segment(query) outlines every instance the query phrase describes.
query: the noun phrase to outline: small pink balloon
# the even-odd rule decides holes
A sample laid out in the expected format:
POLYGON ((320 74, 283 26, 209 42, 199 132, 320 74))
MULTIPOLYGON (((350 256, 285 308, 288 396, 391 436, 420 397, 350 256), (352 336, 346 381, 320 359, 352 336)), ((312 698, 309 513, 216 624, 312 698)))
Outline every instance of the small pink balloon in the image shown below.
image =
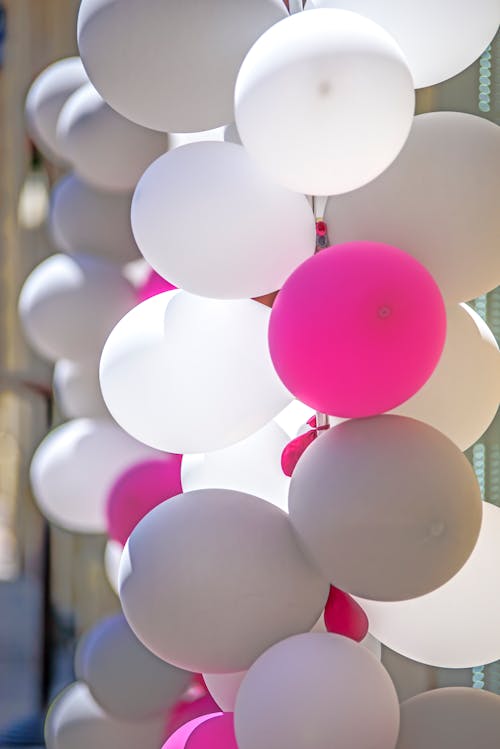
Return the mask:
POLYGON ((220 713, 220 708, 208 692, 203 696, 193 700, 183 699, 170 711, 167 727, 167 736, 172 735, 183 726, 199 718, 210 716, 220 713))
POLYGON ((190 734, 186 743, 186 749, 238 749, 234 729, 234 717, 232 713, 223 713, 223 714, 211 717, 207 720, 195 728, 190 734))
POLYGON ((171 735, 161 749, 185 749, 188 741, 193 731, 195 730, 206 721, 214 717, 218 717, 222 713, 212 713, 214 714, 205 715, 196 718, 183 725, 179 728, 171 735))
POLYGON ((284 284, 272 308, 269 331, 270 352, 278 374, 287 388, 300 400, 318 411, 344 418, 358 418, 384 413, 406 401, 422 387, 432 374, 441 356, 446 334, 446 311, 439 288, 427 269, 405 252, 389 245, 367 242, 353 242, 327 248, 307 260, 294 271, 284 284))
POLYGON ((324 614, 324 620, 326 628, 328 632, 345 636, 358 642, 364 640, 368 633, 369 627, 368 617, 362 607, 347 593, 331 585, 329 597, 326 604, 324 614))
POLYGON ((148 513, 158 505, 172 497, 182 493, 180 464, 183 456, 171 454, 165 454, 164 458, 142 462, 129 468, 117 479, 108 496, 106 507, 107 531, 110 538, 119 542, 124 545, 135 527, 148 513))
POLYGON ((161 293, 178 288, 172 284, 161 276, 155 271, 152 268, 151 270, 143 283, 137 288, 137 298, 138 304, 161 293))

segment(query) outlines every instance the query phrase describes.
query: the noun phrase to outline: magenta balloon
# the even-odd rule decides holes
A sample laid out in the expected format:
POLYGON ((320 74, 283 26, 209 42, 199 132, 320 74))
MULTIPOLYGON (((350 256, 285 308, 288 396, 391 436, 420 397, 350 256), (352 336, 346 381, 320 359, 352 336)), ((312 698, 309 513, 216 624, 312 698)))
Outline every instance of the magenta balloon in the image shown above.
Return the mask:
POLYGON ((212 714, 204 715, 193 720, 180 727, 177 731, 168 738, 167 742, 163 745, 162 749, 185 749, 187 742, 193 731, 206 721, 223 714, 221 713, 214 713, 212 714))
POLYGON ((269 332, 270 351, 276 369, 285 386, 301 401, 321 412, 345 418, 359 418, 383 413, 403 403, 419 390, 430 377, 441 356, 446 334, 446 312, 439 288, 426 268, 402 250, 388 245, 369 242, 353 242, 328 248, 308 259, 291 274, 278 295, 272 310, 269 332))
POLYGON ((107 531, 110 538, 124 545, 135 527, 145 516, 158 505, 174 496, 182 493, 181 476, 180 472, 182 456, 173 454, 166 454, 163 459, 146 461, 135 465, 125 471, 114 484, 109 494, 106 507, 107 531))
POLYGON ((143 283, 139 287, 137 290, 137 298, 138 304, 161 293, 176 289, 176 287, 157 273, 155 270, 151 269, 143 283))
POLYGON ((217 716, 212 716, 193 730, 186 743, 186 749, 238 749, 234 729, 234 717, 232 713, 225 713, 217 716))

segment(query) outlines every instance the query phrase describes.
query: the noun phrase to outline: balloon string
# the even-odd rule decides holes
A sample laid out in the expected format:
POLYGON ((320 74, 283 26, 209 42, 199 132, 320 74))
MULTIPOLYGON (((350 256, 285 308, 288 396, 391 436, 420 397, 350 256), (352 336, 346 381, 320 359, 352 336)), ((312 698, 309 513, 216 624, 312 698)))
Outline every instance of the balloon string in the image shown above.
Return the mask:
MULTIPOLYGON (((316 226, 316 241, 315 254, 329 246, 328 226, 324 218, 328 198, 324 196, 312 196, 312 206, 315 218, 316 226)), ((316 416, 316 428, 318 432, 326 430, 330 427, 330 419, 329 415, 317 411, 316 416)))

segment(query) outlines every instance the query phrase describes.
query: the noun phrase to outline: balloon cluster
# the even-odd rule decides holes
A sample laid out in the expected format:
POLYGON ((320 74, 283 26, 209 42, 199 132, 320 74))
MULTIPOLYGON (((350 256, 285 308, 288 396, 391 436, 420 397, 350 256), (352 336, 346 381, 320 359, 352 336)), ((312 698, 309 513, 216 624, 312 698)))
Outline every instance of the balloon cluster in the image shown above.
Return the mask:
POLYGON ((500 354, 492 332, 466 302, 500 283, 497 195, 500 171, 499 128, 477 117, 451 111, 414 116, 415 88, 434 84, 460 72, 479 56, 496 32, 500 15, 497 0, 424 1, 308 0, 304 12, 279 0, 141 0, 82 0, 78 20, 79 59, 60 60, 40 75, 27 96, 29 133, 46 156, 72 169, 53 189, 49 228, 57 253, 34 270, 22 289, 19 308, 26 336, 41 355, 56 363, 54 384, 61 411, 69 420, 46 437, 32 460, 31 475, 35 498, 48 520, 73 532, 107 533, 106 569, 124 613, 98 624, 82 639, 76 655, 76 682, 51 705, 46 726, 47 749, 105 748, 186 749, 405 749, 468 747, 487 722, 480 749, 494 749, 500 730, 499 698, 467 689, 441 689, 399 704, 392 680, 380 662, 380 642, 422 663, 451 667, 476 666, 499 658, 500 609, 490 596, 500 564, 500 510, 483 502, 477 480, 463 452, 483 434, 495 416, 500 396, 500 354), (128 266, 140 253, 148 264, 128 266))

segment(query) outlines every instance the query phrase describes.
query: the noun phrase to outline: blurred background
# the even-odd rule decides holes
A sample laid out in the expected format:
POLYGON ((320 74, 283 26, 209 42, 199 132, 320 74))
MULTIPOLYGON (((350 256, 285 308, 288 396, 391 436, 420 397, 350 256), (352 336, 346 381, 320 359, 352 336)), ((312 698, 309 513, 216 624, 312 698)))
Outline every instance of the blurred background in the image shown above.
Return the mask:
MULTIPOLYGON (((98 619, 119 609, 118 601, 108 584, 103 568, 105 537, 70 534, 47 526, 33 504, 29 491, 28 468, 32 453, 50 427, 61 420, 53 405, 50 366, 37 359, 25 344, 18 322, 17 305, 20 287, 31 269, 53 252, 45 228, 50 187, 61 173, 44 161, 27 136, 24 124, 24 101, 29 86, 38 73, 54 60, 77 54, 75 28, 79 0, 0 0, 0 746, 35 746, 41 743, 40 728, 48 700, 73 679, 72 662, 76 639, 98 619)), ((479 61, 459 76, 440 85, 418 92, 418 111, 454 110, 472 113, 500 123, 500 40, 498 36, 479 61)), ((459 683, 500 693, 500 664, 464 671, 445 671, 417 665, 385 649, 384 660, 403 696, 434 687, 459 683)), ((500 506, 500 420, 498 416, 488 431, 468 453, 481 484, 483 496, 500 506)), ((500 289, 473 301, 473 305, 500 341, 500 289)))

